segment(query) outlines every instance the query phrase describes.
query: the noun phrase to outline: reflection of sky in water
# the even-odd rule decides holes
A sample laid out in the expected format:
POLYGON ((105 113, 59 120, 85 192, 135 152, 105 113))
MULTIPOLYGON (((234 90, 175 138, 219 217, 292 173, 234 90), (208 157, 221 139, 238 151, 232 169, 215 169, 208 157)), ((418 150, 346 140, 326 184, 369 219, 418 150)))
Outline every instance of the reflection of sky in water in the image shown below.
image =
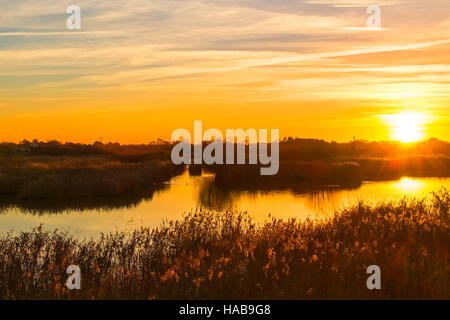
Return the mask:
POLYGON ((10 209, 0 215, 0 232, 28 230, 43 223, 45 229, 52 230, 56 228, 69 231, 80 237, 86 237, 96 236, 101 232, 132 229, 141 226, 158 226, 164 220, 176 219, 182 217, 183 213, 204 206, 216 208, 227 208, 231 206, 239 210, 246 211, 258 222, 264 221, 270 215, 284 219, 294 217, 302 219, 323 217, 331 215, 335 210, 355 203, 361 199, 369 203, 394 200, 405 197, 421 197, 445 187, 450 190, 450 178, 441 179, 437 178, 403 178, 397 181, 373 182, 365 182, 358 188, 346 190, 334 187, 325 190, 296 194, 291 191, 276 191, 270 192, 262 191, 244 192, 233 190, 221 190, 213 185, 214 176, 190 177, 187 172, 171 180, 170 187, 165 190, 156 191, 151 200, 144 200, 133 206, 108 210, 99 210, 93 209, 81 211, 72 210, 64 213, 36 215, 22 212, 19 208, 10 209))

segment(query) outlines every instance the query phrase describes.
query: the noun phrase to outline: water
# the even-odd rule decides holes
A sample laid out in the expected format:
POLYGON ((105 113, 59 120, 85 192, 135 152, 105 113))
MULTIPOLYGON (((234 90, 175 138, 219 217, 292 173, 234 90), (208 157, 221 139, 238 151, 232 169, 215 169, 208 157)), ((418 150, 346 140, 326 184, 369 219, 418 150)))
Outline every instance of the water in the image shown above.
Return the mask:
POLYGON ((56 229, 68 231, 78 238, 98 237, 102 233, 132 229, 142 226, 156 227, 164 221, 181 218, 183 213, 200 208, 205 208, 217 210, 231 208, 246 211, 258 222, 265 221, 270 213, 273 217, 284 218, 317 219, 331 216, 335 210, 354 204, 361 200, 371 203, 382 201, 398 200, 404 197, 422 197, 443 187, 450 189, 450 178, 405 178, 395 181, 364 182, 360 185, 349 188, 334 186, 311 187, 309 190, 303 186, 300 191, 284 190, 229 190, 214 184, 214 175, 189 176, 188 171, 174 178, 162 188, 150 191, 146 194, 121 198, 105 198, 37 201, 16 203, 12 205, 3 205, 0 215, 0 232, 18 231, 28 231, 42 223, 47 231, 56 229))

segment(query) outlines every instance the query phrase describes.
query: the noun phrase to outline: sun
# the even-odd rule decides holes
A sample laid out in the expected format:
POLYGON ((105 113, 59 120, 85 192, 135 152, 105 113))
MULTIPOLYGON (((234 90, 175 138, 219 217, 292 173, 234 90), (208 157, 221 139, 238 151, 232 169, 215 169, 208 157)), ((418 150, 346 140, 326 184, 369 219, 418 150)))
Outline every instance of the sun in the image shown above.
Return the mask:
POLYGON ((424 138, 424 133, 423 126, 425 122, 426 118, 426 114, 416 113, 401 113, 399 114, 388 115, 384 116, 388 123, 391 128, 391 139, 399 141, 405 143, 409 143, 416 142, 424 138))

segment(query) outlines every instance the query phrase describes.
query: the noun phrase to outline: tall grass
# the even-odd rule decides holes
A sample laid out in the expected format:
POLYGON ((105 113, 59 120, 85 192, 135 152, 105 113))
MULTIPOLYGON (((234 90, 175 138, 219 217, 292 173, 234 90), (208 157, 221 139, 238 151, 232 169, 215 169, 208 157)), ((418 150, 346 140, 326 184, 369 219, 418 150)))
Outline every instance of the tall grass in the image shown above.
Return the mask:
POLYGON ((35 199, 64 198, 125 195, 138 192, 145 188, 152 187, 157 183, 165 181, 182 172, 183 167, 174 165, 168 161, 160 161, 156 160, 137 162, 120 161, 104 157, 94 156, 96 157, 20 157, 4 159, 0 159, 0 194, 14 195, 18 199, 35 199))
POLYGON ((300 182, 333 183, 341 184, 366 181, 393 180, 406 176, 413 177, 450 177, 450 157, 417 157, 411 156, 399 158, 385 158, 381 159, 373 158, 358 158, 342 160, 313 160, 309 161, 293 160, 288 160, 280 155, 279 172, 272 176, 261 176, 259 165, 220 165, 202 166, 207 170, 214 172, 216 176, 216 180, 236 188, 254 185, 288 187, 300 182))
POLYGON ((78 241, 66 233, 45 232, 39 227, 28 233, 0 235, 0 299, 118 299, 175 299, 188 298, 211 299, 248 299, 252 298, 297 299, 323 298, 340 299, 449 299, 449 258, 450 230, 449 217, 450 195, 445 189, 425 199, 384 203, 371 207, 362 203, 337 213, 332 218, 323 221, 271 220, 261 225, 255 225, 245 213, 229 211, 218 213, 203 211, 190 212, 182 220, 167 222, 153 230, 143 228, 130 233, 117 233, 104 235, 98 240, 78 241), (65 270, 71 263, 80 266, 82 274, 82 290, 69 291, 64 285, 67 275, 65 270), (371 291, 366 288, 366 267, 373 264, 381 267, 382 289, 371 291))

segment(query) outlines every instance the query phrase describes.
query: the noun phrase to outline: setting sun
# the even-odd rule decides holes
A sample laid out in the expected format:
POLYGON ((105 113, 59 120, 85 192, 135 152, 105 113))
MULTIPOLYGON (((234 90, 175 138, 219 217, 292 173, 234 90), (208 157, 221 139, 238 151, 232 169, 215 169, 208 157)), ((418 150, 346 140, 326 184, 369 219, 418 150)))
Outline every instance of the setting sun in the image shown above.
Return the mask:
POLYGON ((401 113, 399 114, 389 115, 385 116, 385 118, 389 124, 391 128, 391 139, 399 141, 405 143, 417 142, 425 137, 423 126, 425 122, 426 115, 419 113, 401 113))

